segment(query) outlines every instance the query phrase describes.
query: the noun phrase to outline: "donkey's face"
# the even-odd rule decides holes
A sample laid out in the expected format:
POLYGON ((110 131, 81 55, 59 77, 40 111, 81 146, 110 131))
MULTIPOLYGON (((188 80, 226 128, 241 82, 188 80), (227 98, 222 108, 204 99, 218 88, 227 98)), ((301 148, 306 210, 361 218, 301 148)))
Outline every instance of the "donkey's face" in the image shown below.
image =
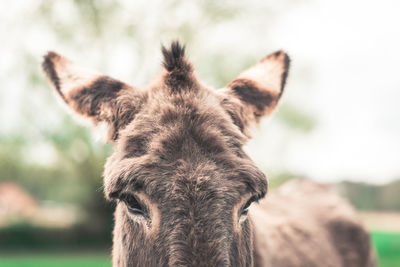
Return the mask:
POLYGON ((172 43, 170 50, 163 48, 164 70, 159 80, 145 90, 140 90, 104 75, 81 69, 64 57, 52 52, 46 56, 43 66, 50 82, 69 106, 80 115, 90 118, 95 123, 105 123, 108 127, 108 140, 114 143, 115 151, 107 161, 104 174, 105 194, 108 199, 116 201, 113 258, 114 266, 253 266, 253 240, 250 220, 246 217, 251 203, 263 197, 267 190, 267 182, 264 175, 243 152, 242 147, 246 140, 249 126, 257 122, 261 116, 269 114, 275 107, 281 95, 287 74, 289 62, 287 55, 280 51, 266 57, 252 68, 244 72, 224 88, 215 92, 199 83, 194 74, 192 65, 184 58, 184 49, 177 43, 172 43))

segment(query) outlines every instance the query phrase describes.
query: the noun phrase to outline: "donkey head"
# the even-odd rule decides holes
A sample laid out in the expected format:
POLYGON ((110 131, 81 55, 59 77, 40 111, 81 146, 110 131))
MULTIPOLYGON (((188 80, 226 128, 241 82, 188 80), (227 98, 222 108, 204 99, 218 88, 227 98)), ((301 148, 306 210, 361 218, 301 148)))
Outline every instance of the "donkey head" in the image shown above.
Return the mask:
POLYGON ((254 266, 254 248, 251 219, 247 218, 249 206, 267 193, 267 181, 265 175, 260 171, 243 151, 242 147, 247 140, 249 127, 274 109, 282 93, 288 72, 289 60, 286 54, 279 51, 264 58, 253 67, 245 71, 221 90, 213 90, 201 84, 195 76, 193 67, 184 55, 184 49, 178 42, 173 42, 169 49, 163 48, 163 71, 158 80, 144 90, 129 85, 107 76, 80 68, 69 60, 53 52, 47 54, 43 63, 44 70, 50 83, 73 110, 97 124, 106 123, 108 130, 108 140, 114 144, 114 152, 106 162, 104 174, 105 197, 116 202, 113 256, 113 266, 254 266))

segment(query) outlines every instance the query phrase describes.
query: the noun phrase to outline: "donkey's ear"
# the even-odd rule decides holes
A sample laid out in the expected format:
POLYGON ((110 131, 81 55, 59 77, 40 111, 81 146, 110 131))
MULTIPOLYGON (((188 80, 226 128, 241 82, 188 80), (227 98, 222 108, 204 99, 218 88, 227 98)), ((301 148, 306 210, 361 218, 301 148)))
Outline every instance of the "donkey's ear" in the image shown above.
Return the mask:
POLYGON ((124 83, 107 76, 82 68, 78 66, 68 59, 54 52, 49 52, 44 58, 42 66, 50 84, 60 95, 67 104, 77 113, 92 120, 96 124, 102 122, 106 123, 108 127, 108 138, 114 140, 118 137, 118 130, 124 127, 133 119, 144 99, 143 95, 140 94, 139 91, 124 83))
MULTIPOLYGON (((249 123, 258 122, 261 117, 270 114, 275 108, 283 92, 287 76, 290 63, 288 55, 282 51, 278 51, 265 57, 254 66, 243 72, 235 79, 224 88, 223 93, 232 100, 239 100, 235 102, 241 103, 239 108, 231 102, 227 107, 229 112, 233 115, 235 123, 243 130, 249 123), (231 110, 235 106, 236 110, 231 110)), ((225 99, 225 104, 227 103, 229 99, 225 99)))

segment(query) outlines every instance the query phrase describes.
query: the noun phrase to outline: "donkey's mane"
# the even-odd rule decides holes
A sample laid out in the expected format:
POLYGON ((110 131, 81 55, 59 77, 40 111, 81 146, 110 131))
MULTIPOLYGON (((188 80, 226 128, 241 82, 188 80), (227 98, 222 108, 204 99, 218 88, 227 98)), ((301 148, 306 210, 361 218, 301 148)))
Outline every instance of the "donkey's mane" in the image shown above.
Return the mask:
POLYGON ((162 53, 164 58, 163 65, 167 71, 180 70, 186 70, 187 65, 188 65, 186 61, 185 60, 185 46, 180 44, 178 41, 173 41, 168 49, 164 46, 162 46, 162 53))
POLYGON ((173 41, 169 47, 162 46, 163 62, 163 67, 167 72, 165 76, 165 82, 170 88, 172 92, 178 92, 187 89, 192 88, 196 80, 193 76, 193 67, 189 61, 185 57, 185 47, 177 41, 173 41))

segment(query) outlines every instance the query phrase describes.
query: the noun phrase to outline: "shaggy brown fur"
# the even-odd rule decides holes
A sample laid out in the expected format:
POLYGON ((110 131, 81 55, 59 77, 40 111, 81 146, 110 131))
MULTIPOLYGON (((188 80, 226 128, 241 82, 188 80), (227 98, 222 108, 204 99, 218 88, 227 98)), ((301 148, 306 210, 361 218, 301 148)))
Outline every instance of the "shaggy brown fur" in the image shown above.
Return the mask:
POLYGON ((267 191, 267 181, 265 176, 241 149, 249 136, 248 128, 274 109, 282 94, 288 73, 289 59, 281 50, 264 58, 252 68, 244 72, 221 90, 215 91, 203 86, 196 78, 193 67, 184 56, 184 48, 174 41, 169 49, 163 47, 164 69, 158 82, 145 90, 138 89, 106 76, 80 68, 64 57, 51 51, 45 58, 43 67, 50 82, 70 107, 79 114, 89 118, 95 123, 107 123, 109 130, 109 141, 114 142, 115 152, 106 162, 104 174, 105 196, 116 203, 113 256, 113 266, 339 266, 353 267, 375 266, 368 236, 349 206, 330 192, 313 184, 295 183, 281 189, 279 193, 261 201, 267 191), (253 204, 249 218, 246 210, 250 204, 259 200, 260 204, 253 204))

